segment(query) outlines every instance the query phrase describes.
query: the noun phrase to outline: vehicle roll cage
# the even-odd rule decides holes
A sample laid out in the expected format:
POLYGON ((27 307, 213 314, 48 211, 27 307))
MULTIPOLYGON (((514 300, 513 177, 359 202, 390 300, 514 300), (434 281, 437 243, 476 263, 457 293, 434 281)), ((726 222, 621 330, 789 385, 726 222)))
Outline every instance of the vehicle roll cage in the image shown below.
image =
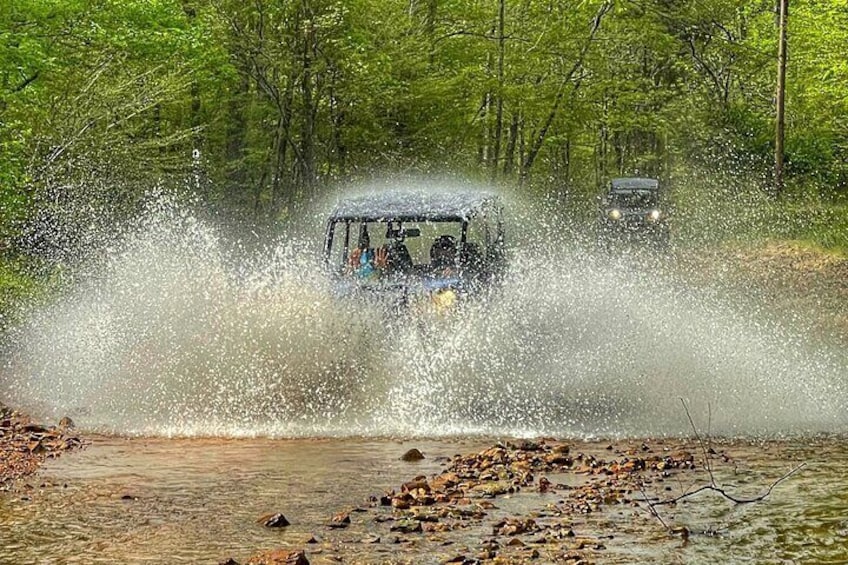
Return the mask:
POLYGON ((466 245, 469 222, 482 218, 486 248, 494 251, 496 256, 502 254, 500 249, 504 243, 502 212, 502 207, 497 197, 489 193, 466 193, 426 194, 398 192, 367 196, 354 197, 339 204, 328 219, 325 234, 324 259, 328 266, 331 262, 332 245, 337 224, 344 224, 343 256, 347 258, 351 243, 351 225, 373 222, 390 224, 396 222, 401 225, 405 223, 461 223, 459 245, 466 245))

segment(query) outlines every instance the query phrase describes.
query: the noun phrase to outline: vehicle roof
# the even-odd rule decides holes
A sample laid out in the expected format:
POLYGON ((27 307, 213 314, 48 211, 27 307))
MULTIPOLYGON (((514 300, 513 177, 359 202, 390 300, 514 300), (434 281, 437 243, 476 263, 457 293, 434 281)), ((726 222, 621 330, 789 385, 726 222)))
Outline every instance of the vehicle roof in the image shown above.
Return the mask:
POLYGON ((641 189, 658 189, 659 183, 657 179, 638 177, 627 177, 623 178, 615 178, 611 180, 611 188, 614 190, 641 189))
POLYGON ((373 221, 377 220, 438 221, 452 221, 469 219, 479 213, 486 202, 497 203, 498 197, 492 193, 481 191, 470 191, 466 190, 437 192, 409 191, 397 190, 350 197, 340 201, 330 216, 330 220, 358 220, 373 221))

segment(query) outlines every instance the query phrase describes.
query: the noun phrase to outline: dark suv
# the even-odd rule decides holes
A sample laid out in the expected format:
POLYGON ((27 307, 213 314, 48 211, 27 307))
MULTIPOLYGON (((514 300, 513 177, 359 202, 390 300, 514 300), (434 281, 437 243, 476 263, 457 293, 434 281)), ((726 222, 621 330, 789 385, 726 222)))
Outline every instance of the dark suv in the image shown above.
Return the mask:
POLYGON ((667 247, 669 240, 669 226, 668 215, 659 184, 657 179, 633 177, 611 179, 602 198, 598 221, 598 231, 599 243, 609 251, 616 244, 626 243, 651 244, 661 249, 667 247))

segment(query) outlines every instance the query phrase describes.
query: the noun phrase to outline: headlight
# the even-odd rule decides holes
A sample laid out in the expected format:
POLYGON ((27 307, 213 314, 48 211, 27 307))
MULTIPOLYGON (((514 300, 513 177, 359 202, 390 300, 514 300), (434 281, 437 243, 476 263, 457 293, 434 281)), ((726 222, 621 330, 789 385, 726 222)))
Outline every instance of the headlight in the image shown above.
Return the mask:
POLYGON ((618 209, 611 209, 608 213, 608 217, 613 220, 618 220, 621 218, 622 214, 620 210, 618 209))
POLYGON ((657 221, 660 219, 661 213, 659 210, 655 209, 651 210, 647 216, 648 221, 657 221))

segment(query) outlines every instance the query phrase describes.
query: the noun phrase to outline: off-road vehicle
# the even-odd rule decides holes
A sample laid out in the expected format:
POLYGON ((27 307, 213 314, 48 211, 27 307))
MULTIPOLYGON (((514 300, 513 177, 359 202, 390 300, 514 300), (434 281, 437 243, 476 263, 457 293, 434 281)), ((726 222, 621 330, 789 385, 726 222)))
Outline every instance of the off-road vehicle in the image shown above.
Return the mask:
POLYGON ((611 179, 602 196, 597 226, 599 243, 607 250, 611 250, 618 244, 649 244, 661 249, 666 248, 669 242, 669 223, 667 207, 658 180, 649 178, 631 177, 611 179))
POLYGON ((499 197, 489 192, 465 191, 443 192, 391 191, 347 198, 339 202, 327 220, 324 250, 324 259, 340 293, 386 300, 395 305, 405 305, 424 296, 441 307, 449 307, 485 290, 499 279, 505 267, 503 208, 499 197))

